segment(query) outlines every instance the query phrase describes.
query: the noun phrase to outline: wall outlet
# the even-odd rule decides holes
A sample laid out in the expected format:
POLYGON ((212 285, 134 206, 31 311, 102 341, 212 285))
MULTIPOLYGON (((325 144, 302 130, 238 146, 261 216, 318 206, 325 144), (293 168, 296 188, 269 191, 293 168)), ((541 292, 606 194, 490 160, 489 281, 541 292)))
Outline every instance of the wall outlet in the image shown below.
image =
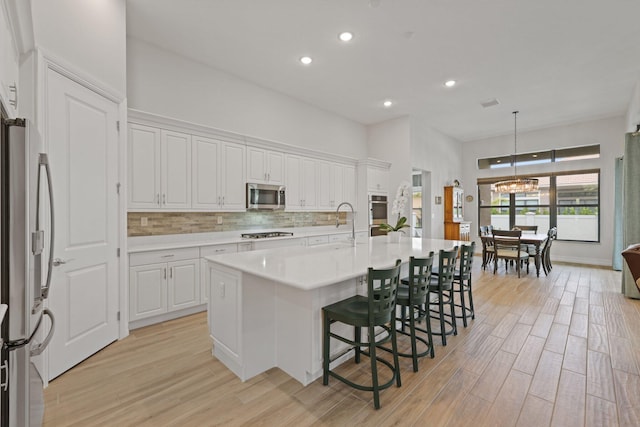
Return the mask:
POLYGON ((148 218, 146 217, 141 217, 141 224, 139 225, 144 226, 148 226, 148 218))
POLYGON ((217 219, 217 224, 219 225, 223 224, 223 218, 220 216, 218 216, 217 219))

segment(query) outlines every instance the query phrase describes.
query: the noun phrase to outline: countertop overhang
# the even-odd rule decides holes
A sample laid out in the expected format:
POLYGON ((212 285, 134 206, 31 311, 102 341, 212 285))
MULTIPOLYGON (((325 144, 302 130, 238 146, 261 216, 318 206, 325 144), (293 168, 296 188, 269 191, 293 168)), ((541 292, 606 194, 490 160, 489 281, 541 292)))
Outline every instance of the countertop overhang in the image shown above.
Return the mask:
POLYGON ((205 258, 210 262, 273 281, 304 290, 311 290, 365 275, 369 267, 378 268, 392 267, 398 258, 407 263, 410 257, 426 257, 432 250, 436 255, 440 249, 447 249, 471 243, 460 241, 437 239, 404 238, 398 243, 389 243, 386 236, 376 236, 363 243, 357 243, 354 247, 349 241, 315 246, 297 246, 218 255, 205 258))

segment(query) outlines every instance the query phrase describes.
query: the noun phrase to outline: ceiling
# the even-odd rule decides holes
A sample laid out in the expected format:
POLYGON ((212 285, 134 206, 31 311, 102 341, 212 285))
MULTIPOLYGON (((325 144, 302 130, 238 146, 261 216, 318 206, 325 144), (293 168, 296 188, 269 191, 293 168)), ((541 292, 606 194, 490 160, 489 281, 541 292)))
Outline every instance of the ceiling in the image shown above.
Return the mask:
POLYGON ((127 31, 129 35, 363 124, 372 124, 405 115, 415 116, 441 132, 464 142, 513 132, 513 109, 519 110, 518 131, 531 130, 560 124, 625 114, 636 83, 640 78, 640 0, 231 0, 127 0, 127 31), (338 33, 346 30, 354 32, 354 38, 349 44, 338 41, 338 33), (313 64, 304 66, 297 61, 304 55, 312 56, 313 64), (483 109, 481 103, 494 98, 501 104, 483 109), (449 78, 459 82, 452 89, 442 85, 449 78), (382 106, 386 98, 396 103, 389 109, 382 106))

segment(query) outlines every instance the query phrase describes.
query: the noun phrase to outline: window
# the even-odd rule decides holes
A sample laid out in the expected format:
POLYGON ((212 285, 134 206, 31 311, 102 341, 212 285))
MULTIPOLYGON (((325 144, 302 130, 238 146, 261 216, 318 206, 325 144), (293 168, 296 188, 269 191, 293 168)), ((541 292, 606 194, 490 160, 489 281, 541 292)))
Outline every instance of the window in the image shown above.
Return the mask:
POLYGON ((535 176, 539 181, 539 188, 537 192, 512 194, 495 192, 493 184, 503 178, 478 180, 479 212, 479 225, 492 225, 498 229, 510 229, 517 225, 537 225, 540 233, 544 233, 551 227, 556 226, 558 230, 558 239, 570 241, 599 242, 599 170, 592 170, 567 173, 535 176))
POLYGON ((518 166, 547 163, 570 161, 599 158, 600 154, 600 145, 585 146, 526 153, 520 153, 516 155, 511 155, 487 158, 477 160, 478 169, 493 169, 509 167, 518 166))

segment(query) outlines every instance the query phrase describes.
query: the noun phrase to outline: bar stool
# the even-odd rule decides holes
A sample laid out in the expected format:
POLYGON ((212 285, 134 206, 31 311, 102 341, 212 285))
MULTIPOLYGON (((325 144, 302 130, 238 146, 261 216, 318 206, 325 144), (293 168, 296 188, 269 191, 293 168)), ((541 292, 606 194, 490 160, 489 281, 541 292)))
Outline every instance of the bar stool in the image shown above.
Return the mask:
POLYGON ((427 258, 420 258, 410 257, 409 268, 409 277, 401 280, 401 284, 398 290, 397 300, 396 304, 400 306, 401 317, 395 319, 401 322, 402 327, 397 332, 410 337, 411 341, 411 354, 398 352, 398 355, 404 357, 411 357, 413 360, 413 371, 418 372, 418 365, 417 361, 418 357, 423 357, 429 354, 431 358, 434 358, 434 352, 432 332, 428 313, 425 308, 429 297, 429 287, 434 256, 434 252, 430 252, 427 258), (420 341, 427 348, 419 353, 417 352, 417 341, 420 341), (420 322, 425 319, 426 329, 420 328, 416 326, 416 321, 420 322), (416 331, 426 334, 426 338, 416 335, 416 331), (407 319, 409 322, 409 332, 405 331, 407 319), (408 316, 405 314, 408 307, 408 316))
POLYGON ((439 321, 440 325, 440 332, 432 331, 432 335, 441 335, 443 346, 446 346, 446 335, 457 335, 457 330, 454 301, 453 282, 458 254, 458 246, 450 250, 439 250, 439 256, 438 269, 432 272, 432 279, 429 286, 429 292, 437 296, 436 300, 430 299, 428 301, 430 317, 439 321), (445 310, 445 306, 448 306, 448 314, 445 310), (445 325, 449 325, 448 330, 445 325))
POLYGON ((460 251, 459 269, 454 274, 454 282, 453 291, 459 295, 460 304, 453 304, 461 310, 461 315, 456 315, 457 318, 462 318, 464 327, 467 327, 467 317, 471 317, 471 319, 475 319, 475 316, 472 293, 472 269, 475 247, 475 242, 472 242, 471 245, 463 245, 460 251), (466 305, 465 300, 465 293, 467 293, 469 305, 466 305))
POLYGON ((397 290, 399 280, 401 260, 398 259, 394 267, 387 269, 377 269, 369 268, 367 276, 368 290, 368 296, 357 295, 335 303, 322 308, 323 314, 323 385, 328 385, 329 376, 334 377, 350 386, 362 391, 372 391, 374 395, 374 405, 375 409, 380 409, 379 391, 388 388, 395 382, 400 388, 401 382, 398 358, 395 322, 395 314, 397 290), (355 349, 355 363, 359 363, 361 354, 369 357, 371 364, 372 386, 358 384, 330 370, 330 338, 334 338, 345 343, 355 349), (331 332, 331 325, 337 321, 354 327, 354 340, 331 332), (377 356, 375 350, 390 341, 392 346, 393 364, 377 356), (381 363, 390 369, 392 373, 391 379, 382 385, 378 382, 377 361, 381 363), (367 340, 363 341, 361 328, 368 328, 367 340), (385 331, 376 336, 374 327, 380 327, 385 331), (360 349, 367 346, 367 350, 360 349))

